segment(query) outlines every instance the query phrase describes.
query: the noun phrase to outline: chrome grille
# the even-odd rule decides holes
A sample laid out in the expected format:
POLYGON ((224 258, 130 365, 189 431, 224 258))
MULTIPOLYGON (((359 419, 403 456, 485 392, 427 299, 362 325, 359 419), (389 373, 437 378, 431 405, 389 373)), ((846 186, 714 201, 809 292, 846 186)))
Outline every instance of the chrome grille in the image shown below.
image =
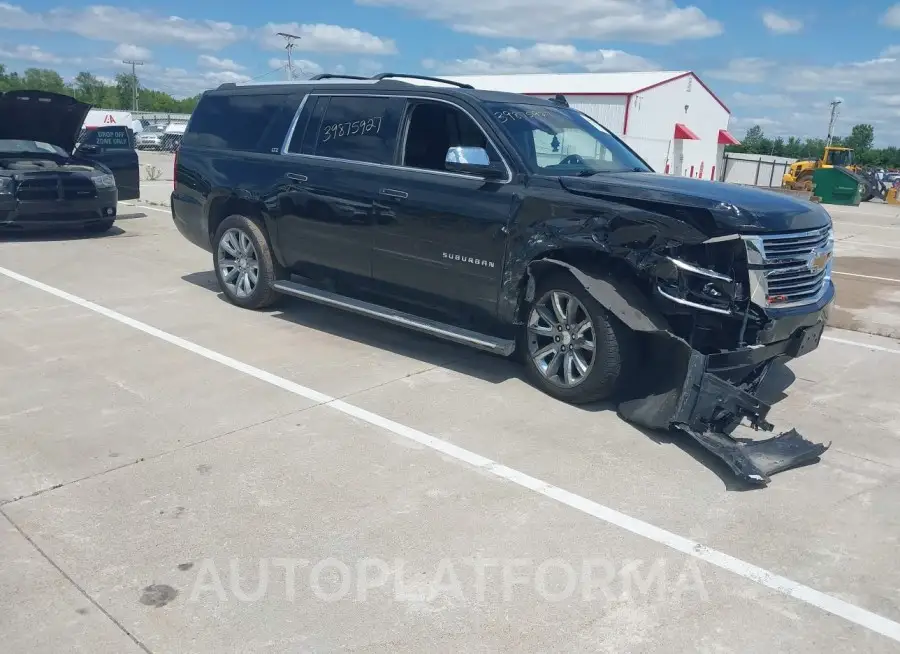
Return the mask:
POLYGON ((751 297, 756 304, 764 308, 786 308, 817 302, 826 290, 831 276, 833 248, 833 233, 830 227, 809 231, 744 237, 748 253, 748 262, 750 267, 751 297))

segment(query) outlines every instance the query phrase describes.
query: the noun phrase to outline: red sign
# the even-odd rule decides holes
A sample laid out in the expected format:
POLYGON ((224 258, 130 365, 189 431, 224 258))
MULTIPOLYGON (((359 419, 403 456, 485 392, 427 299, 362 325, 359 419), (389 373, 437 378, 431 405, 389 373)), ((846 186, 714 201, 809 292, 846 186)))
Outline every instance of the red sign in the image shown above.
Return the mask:
POLYGON ((112 114, 107 114, 104 119, 104 124, 116 124, 115 118, 114 118, 112 114))

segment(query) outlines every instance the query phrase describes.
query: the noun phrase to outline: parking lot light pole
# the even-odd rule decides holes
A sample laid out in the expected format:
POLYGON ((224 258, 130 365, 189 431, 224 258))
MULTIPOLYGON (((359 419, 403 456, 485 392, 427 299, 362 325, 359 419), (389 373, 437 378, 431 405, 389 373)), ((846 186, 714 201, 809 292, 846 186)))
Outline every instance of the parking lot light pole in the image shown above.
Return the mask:
POLYGON ((144 65, 144 61, 128 60, 123 60, 123 63, 131 65, 132 69, 133 110, 135 113, 138 109, 138 82, 136 74, 136 66, 144 65))

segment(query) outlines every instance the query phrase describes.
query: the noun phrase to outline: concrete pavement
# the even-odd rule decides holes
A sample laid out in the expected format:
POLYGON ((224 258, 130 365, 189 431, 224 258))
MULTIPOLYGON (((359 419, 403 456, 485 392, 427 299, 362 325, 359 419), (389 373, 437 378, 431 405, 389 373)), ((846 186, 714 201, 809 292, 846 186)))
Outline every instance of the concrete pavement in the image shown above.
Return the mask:
MULTIPOLYGON (((893 652, 899 641, 900 572, 894 563, 900 525, 895 508, 900 494, 900 409, 897 405, 900 345, 892 339, 833 329, 820 349, 774 377, 771 392, 788 385, 772 421, 834 445, 818 464, 777 475, 767 489, 744 492, 716 462, 682 440, 634 430, 605 406, 578 408, 553 401, 525 383, 512 363, 297 300, 267 312, 244 312, 219 299, 207 254, 183 241, 160 206, 124 206, 116 232, 102 238, 19 238, 0 243, 0 267, 49 286, 46 290, 0 274, 0 508, 5 518, 0 576, 0 634, 15 652, 188 652, 487 651, 510 652, 690 651, 893 652), (824 594, 786 592, 772 573, 824 594), (666 533, 698 543, 685 553, 666 533), (845 606, 863 609, 853 620, 839 615, 845 606), (724 564, 708 550, 736 557, 724 564)), ((835 214, 841 256, 891 260, 844 235, 888 245, 892 217, 835 214)), ((886 286, 875 286, 868 307, 880 307, 886 286)), ((900 325, 888 310, 877 318, 887 326, 900 325)))

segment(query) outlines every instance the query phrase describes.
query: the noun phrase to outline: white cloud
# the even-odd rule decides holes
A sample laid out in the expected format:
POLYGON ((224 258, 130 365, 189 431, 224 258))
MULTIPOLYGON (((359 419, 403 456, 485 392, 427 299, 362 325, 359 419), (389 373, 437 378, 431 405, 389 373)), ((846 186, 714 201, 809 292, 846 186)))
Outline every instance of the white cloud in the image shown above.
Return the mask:
POLYGON ((455 75, 478 74, 501 74, 547 72, 579 69, 595 72, 642 71, 660 69, 655 63, 641 57, 618 50, 604 50, 582 51, 571 45, 540 43, 521 50, 510 46, 493 52, 482 50, 476 57, 443 62, 427 59, 422 62, 423 67, 435 70, 440 74, 455 75))
POLYGON ((71 61, 71 58, 64 59, 57 55, 43 50, 37 46, 31 45, 17 45, 13 47, 0 47, 0 58, 40 64, 59 64, 66 60, 71 61))
POLYGON ((151 59, 152 54, 149 49, 131 44, 120 44, 113 52, 114 56, 120 59, 139 60, 151 59))
POLYGON ((149 64, 142 68, 139 77, 141 85, 145 87, 170 93, 176 98, 191 97, 205 90, 216 88, 221 84, 230 82, 239 83, 247 82, 251 79, 248 75, 228 70, 210 71, 190 71, 180 68, 172 68, 149 64))
POLYGON ((876 95, 869 98, 874 102, 878 104, 890 107, 900 107, 900 95, 876 95))
POLYGON ((881 51, 880 57, 894 57, 900 55, 900 45, 893 45, 888 47, 881 51))
POLYGON ((482 0, 356 0, 357 4, 405 9, 420 16, 449 24, 453 30, 485 37, 525 39, 562 40, 578 38, 598 40, 609 39, 637 41, 660 44, 711 37, 722 33, 723 26, 695 6, 679 6, 675 0, 528 0, 500 0, 493 2, 482 0))
POLYGON ((197 63, 204 68, 214 69, 224 71, 231 71, 238 72, 246 69, 246 67, 235 62, 234 60, 225 58, 219 58, 205 54, 198 55, 197 63))
POLYGON ((787 108, 796 106, 796 101, 787 96, 779 94, 761 94, 755 95, 742 92, 735 92, 732 96, 733 102, 735 106, 761 107, 780 108, 787 108))
POLYGON ((282 32, 302 37, 294 41, 296 50, 322 52, 354 53, 372 55, 386 55, 398 52, 394 40, 385 39, 357 29, 325 24, 301 24, 294 23, 269 23, 258 31, 260 38, 265 46, 272 49, 283 49, 286 43, 285 39, 276 33, 282 32))
POLYGON ((895 85, 900 71, 900 60, 893 57, 882 57, 868 61, 845 63, 829 66, 793 66, 785 73, 783 83, 793 90, 799 91, 844 90, 864 90, 895 85))
POLYGON ((881 20, 882 24, 892 28, 900 28, 900 3, 898 3, 893 5, 886 11, 881 20))
POLYGON ((771 73, 775 63, 761 58, 750 57, 730 60, 725 68, 705 71, 705 77, 746 84, 753 84, 765 82, 771 77, 771 73))
MULTIPOLYGON (((293 64, 296 77, 304 78, 324 72, 323 68, 315 62, 303 59, 293 58, 293 64)), ((271 58, 268 62, 269 67, 273 69, 281 69, 286 67, 288 63, 287 59, 279 58, 271 58)), ((273 77, 272 79, 278 79, 273 77)))
POLYGON ((185 19, 175 16, 161 16, 148 11, 138 11, 105 5, 95 5, 79 8, 60 7, 46 12, 30 12, 19 6, 0 2, 0 26, 12 30, 39 30, 74 33, 86 38, 107 41, 124 41, 135 44, 176 43, 200 49, 216 50, 244 38, 248 32, 246 28, 225 22, 185 19))
POLYGON ((787 34, 799 32, 803 27, 803 22, 797 19, 785 17, 771 10, 765 10, 762 15, 762 20, 766 28, 771 32, 778 34, 787 34))

